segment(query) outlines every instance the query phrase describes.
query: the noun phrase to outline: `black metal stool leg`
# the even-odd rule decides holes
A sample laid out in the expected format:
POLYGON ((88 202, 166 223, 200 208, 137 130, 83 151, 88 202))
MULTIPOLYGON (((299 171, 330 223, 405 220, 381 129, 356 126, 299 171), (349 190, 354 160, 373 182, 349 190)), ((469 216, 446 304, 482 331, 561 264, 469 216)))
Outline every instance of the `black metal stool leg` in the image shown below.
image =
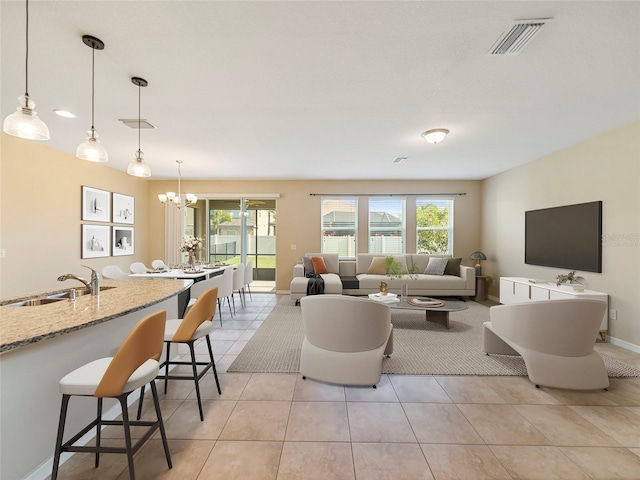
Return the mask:
POLYGON ((96 446, 98 449, 95 454, 95 468, 98 468, 99 464, 99 450, 101 443, 101 429, 103 400, 100 396, 97 400, 97 410, 96 441, 96 446))
POLYGON ((150 384, 156 413, 163 444, 164 450, 169 470, 172 468, 172 463, 165 430, 162 416, 160 408, 157 390, 154 379, 150 384))
POLYGON ((197 367, 196 362, 195 351, 193 341, 187 343, 189 347, 191 355, 193 375, 193 379, 195 384, 195 388, 198 404, 200 416, 201 421, 205 420, 204 419, 200 393, 199 386, 197 367))
POLYGON ((52 471, 51 480, 56 480, 58 472, 60 458, 62 447, 64 430, 65 426, 66 419, 66 415, 70 398, 70 396, 63 394, 61 406, 59 424, 55 450, 53 462, 53 467, 52 471))
POLYGON ((136 419, 140 421, 142 410, 143 402, 146 384, 145 386, 144 384, 141 388, 139 401, 137 414, 136 419))
POLYGON ((221 300, 219 297, 217 300, 218 306, 218 311, 220 320, 220 324, 222 328, 222 322, 221 307, 222 305, 221 300))
POLYGON ((217 389, 219 394, 221 394, 221 390, 218 377, 211 345, 209 335, 206 335, 205 339, 206 341, 209 352, 212 367, 214 376, 216 383, 217 389))
POLYGON ((165 371, 165 375, 164 394, 168 393, 167 392, 168 376, 168 372, 170 357, 170 347, 171 343, 169 342, 165 342, 166 348, 166 352, 165 371))
POLYGON ((126 450, 128 462, 130 480, 135 480, 135 475, 133 457, 133 453, 131 436, 129 419, 128 414, 127 395, 122 395, 117 398, 120 402, 122 410, 122 416, 126 450))

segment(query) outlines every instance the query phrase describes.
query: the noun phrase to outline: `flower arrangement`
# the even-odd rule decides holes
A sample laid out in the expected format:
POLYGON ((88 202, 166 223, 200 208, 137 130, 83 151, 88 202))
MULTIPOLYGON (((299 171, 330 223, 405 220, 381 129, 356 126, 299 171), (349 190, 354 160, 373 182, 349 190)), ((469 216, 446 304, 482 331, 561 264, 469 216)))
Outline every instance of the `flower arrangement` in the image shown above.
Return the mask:
POLYGON ((575 271, 572 271, 567 274, 562 274, 557 276, 557 287, 567 282, 577 290, 584 290, 586 283, 584 278, 580 276, 577 276, 575 271))
POLYGON ((182 252, 187 252, 191 254, 198 252, 201 249, 203 240, 199 237, 192 236, 188 236, 183 239, 182 244, 180 250, 182 252))

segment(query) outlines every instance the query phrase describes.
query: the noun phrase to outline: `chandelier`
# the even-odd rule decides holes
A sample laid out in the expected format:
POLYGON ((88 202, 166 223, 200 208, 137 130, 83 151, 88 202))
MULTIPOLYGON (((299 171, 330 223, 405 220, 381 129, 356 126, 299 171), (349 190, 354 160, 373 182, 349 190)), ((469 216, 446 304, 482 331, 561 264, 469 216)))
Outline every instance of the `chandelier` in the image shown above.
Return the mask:
POLYGON ((164 194, 159 194, 158 199, 163 203, 168 203, 180 209, 183 205, 188 206, 195 204, 197 201, 197 196, 190 193, 186 193, 184 198, 182 197, 181 188, 181 172, 180 167, 183 161, 179 160, 175 160, 178 165, 178 193, 176 194, 175 192, 169 191, 164 194))

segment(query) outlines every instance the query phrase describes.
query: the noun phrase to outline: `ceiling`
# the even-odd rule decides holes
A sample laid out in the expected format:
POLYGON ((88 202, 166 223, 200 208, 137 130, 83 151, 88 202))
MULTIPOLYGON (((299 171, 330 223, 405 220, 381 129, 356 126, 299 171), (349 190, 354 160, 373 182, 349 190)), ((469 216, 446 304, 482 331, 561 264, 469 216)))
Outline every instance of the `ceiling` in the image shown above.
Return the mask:
MULTIPOLYGON (((117 120, 138 116, 138 88, 129 81, 132 76, 144 77, 150 84, 141 90, 141 117, 156 125, 158 129, 141 131, 141 146, 152 171, 152 180, 177 176, 176 159, 183 160, 182 177, 192 179, 483 179, 640 118, 640 2, 592 1, 379 1, 304 1, 30 1, 29 92, 52 135, 46 145, 73 154, 91 124, 91 51, 80 39, 85 33, 103 40, 106 49, 96 52, 95 126, 109 154, 109 166, 124 171, 135 155, 138 133, 117 120), (486 53, 515 18, 554 18, 528 46, 517 56, 491 56, 486 53), (448 128, 452 133, 439 145, 427 144, 419 134, 431 128, 448 128), (75 112, 76 119, 63 119, 52 112, 59 108, 75 112), (394 157, 408 157, 404 163, 392 165, 394 157)), ((24 90, 24 53, 25 3, 21 0, 1 0, 1 116, 11 114, 24 90)))

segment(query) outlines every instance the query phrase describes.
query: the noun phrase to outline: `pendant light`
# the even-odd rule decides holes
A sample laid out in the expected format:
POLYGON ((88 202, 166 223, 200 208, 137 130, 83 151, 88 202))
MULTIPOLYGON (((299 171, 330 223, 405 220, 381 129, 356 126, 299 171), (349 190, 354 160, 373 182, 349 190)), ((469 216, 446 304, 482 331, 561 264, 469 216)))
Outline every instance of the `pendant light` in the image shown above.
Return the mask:
POLYGON ((26 44, 25 67, 25 93, 18 98, 18 106, 15 112, 5 118, 3 125, 3 131, 8 134, 26 139, 35 140, 50 140, 50 134, 47 126, 38 116, 34 109, 36 104, 30 99, 28 92, 28 37, 29 15, 28 0, 26 0, 26 44))
POLYGON ((108 153, 98 140, 98 134, 94 127, 95 70, 95 50, 104 50, 104 43, 97 38, 90 35, 83 35, 82 39, 84 43, 92 49, 92 69, 91 120, 91 129, 87 132, 88 138, 76 148, 76 157, 93 162, 108 162, 108 153))
POLYGON ((141 87, 145 87, 149 84, 147 81, 139 77, 132 77, 131 80, 133 84, 138 86, 139 93, 138 116, 138 148, 135 160, 128 165, 127 172, 130 175, 140 177, 150 177, 151 175, 150 167, 143 161, 143 153, 140 148, 140 140, 141 120, 140 107, 141 87))

